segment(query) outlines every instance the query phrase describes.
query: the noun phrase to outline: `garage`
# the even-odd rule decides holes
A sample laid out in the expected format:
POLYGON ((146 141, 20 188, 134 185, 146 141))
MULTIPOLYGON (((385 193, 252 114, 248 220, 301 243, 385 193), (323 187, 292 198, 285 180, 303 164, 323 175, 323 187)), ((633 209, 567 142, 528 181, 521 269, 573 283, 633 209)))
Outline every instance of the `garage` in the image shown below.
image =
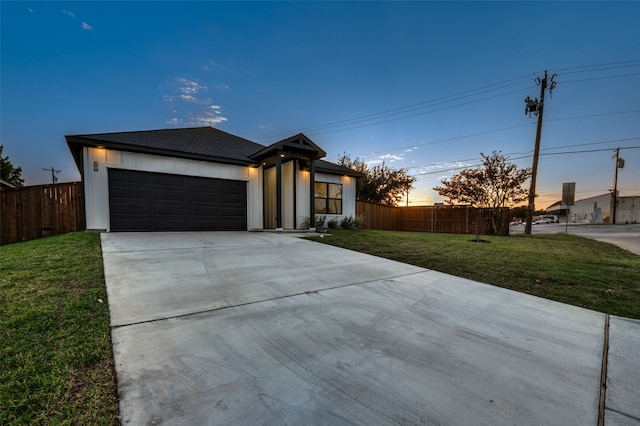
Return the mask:
POLYGON ((197 230, 247 230, 247 183, 242 181, 159 173, 110 168, 108 172, 110 223, 111 231, 174 231, 197 230))

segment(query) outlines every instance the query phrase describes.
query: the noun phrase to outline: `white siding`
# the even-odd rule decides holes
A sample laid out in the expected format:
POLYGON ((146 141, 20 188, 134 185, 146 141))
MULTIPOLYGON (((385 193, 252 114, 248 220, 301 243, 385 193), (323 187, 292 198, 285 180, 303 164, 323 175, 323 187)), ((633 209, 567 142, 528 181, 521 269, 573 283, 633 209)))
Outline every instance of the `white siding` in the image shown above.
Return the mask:
MULTIPOLYGON (((327 220, 336 219, 340 220, 343 217, 356 216, 356 178, 347 176, 336 175, 321 173, 315 173, 315 182, 322 182, 342 184, 342 215, 337 215, 331 214, 325 215, 327 220)), ((304 218, 310 216, 310 196, 309 183, 310 172, 303 171, 298 173, 297 196, 296 200, 297 208, 297 223, 299 229, 304 218)))
POLYGON ((115 168, 153 172, 247 181, 248 183, 247 194, 248 200, 247 229, 263 229, 262 218, 262 170, 255 168, 160 156, 83 147, 86 221, 87 229, 110 230, 109 219, 108 168, 115 168), (94 162, 98 170, 94 172, 94 162))
POLYGON ((310 195, 310 188, 309 184, 310 176, 310 171, 298 171, 297 176, 296 189, 297 193, 296 200, 296 214, 297 218, 296 220, 297 228, 301 230, 304 217, 309 218, 310 195))

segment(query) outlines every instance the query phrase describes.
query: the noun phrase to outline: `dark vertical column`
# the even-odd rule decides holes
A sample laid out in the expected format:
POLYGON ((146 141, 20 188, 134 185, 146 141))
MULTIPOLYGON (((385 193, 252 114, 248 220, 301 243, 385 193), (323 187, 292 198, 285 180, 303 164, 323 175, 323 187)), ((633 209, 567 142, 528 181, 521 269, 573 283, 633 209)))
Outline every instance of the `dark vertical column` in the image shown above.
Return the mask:
POLYGON ((292 163, 293 177, 292 175, 293 181, 293 229, 297 229, 297 177, 298 161, 294 160, 292 163))
POLYGON ((315 190, 314 186, 315 182, 315 168, 314 159, 310 157, 310 179, 309 177, 310 185, 310 209, 309 218, 310 228, 315 228, 315 200, 314 198, 315 190))
POLYGON ((279 149, 276 153, 276 230, 282 230, 282 193, 281 194, 282 188, 282 173, 281 166, 282 168, 281 156, 281 152, 279 149))

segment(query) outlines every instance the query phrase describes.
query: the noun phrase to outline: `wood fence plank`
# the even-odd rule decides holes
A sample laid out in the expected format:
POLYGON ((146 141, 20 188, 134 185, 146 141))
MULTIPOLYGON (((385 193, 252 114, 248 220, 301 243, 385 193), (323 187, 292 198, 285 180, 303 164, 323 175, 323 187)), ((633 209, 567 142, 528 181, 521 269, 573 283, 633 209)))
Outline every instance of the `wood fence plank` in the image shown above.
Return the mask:
POLYGON ((0 191, 0 244, 4 244, 40 238, 46 236, 86 229, 84 223, 84 209, 82 193, 82 184, 77 182, 49 185, 41 185, 0 191))
MULTIPOLYGON (((491 217, 493 213, 487 209, 478 209, 467 206, 432 206, 410 207, 396 207, 381 205, 357 200, 356 207, 356 213, 364 217, 363 229, 370 229, 400 231, 426 232, 462 234, 475 234, 476 228, 476 211, 481 215, 478 222, 479 234, 488 235, 493 233, 491 217)), ((503 221, 507 225, 497 233, 501 235, 509 235, 508 221, 503 221)), ((508 217, 509 209, 504 207, 500 213, 508 217)))

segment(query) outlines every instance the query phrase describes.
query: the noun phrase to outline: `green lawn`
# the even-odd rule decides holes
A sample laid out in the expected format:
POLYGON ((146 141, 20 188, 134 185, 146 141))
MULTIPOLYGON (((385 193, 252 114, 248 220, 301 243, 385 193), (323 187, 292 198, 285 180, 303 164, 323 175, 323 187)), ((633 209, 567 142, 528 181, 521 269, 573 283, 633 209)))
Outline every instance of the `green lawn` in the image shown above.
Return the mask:
POLYGON ((470 242, 475 236, 422 233, 360 230, 356 231, 333 231, 330 237, 313 239, 324 243, 399 261, 490 284, 614 315, 640 319, 640 257, 612 245, 576 236, 560 234, 525 236, 517 235, 504 237, 482 236, 487 242, 470 242))
POLYGON ((101 254, 99 235, 78 232, 0 247, 0 349, 0 424, 119 424, 115 377, 109 333, 109 320, 101 254))

